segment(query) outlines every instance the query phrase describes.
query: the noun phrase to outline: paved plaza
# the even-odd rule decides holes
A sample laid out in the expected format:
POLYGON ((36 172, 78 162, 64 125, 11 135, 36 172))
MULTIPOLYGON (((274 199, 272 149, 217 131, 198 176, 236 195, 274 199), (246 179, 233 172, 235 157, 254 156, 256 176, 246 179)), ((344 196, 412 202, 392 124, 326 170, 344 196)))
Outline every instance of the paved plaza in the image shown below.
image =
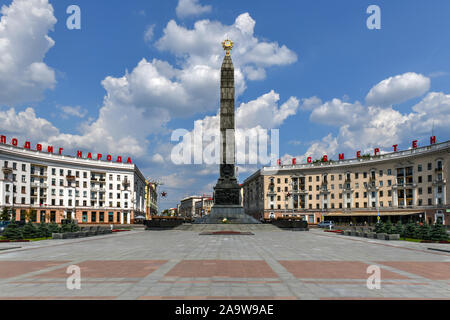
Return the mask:
POLYGON ((344 236, 313 229, 307 232, 285 231, 270 225, 185 225, 175 230, 165 231, 149 231, 137 230, 83 239, 51 240, 28 243, 0 243, 0 299, 284 299, 450 299, 450 246, 445 244, 425 244, 397 241, 385 241, 344 236), (381 267, 381 288, 369 290, 366 284, 368 276, 367 269, 371 264, 381 267), (81 271, 81 289, 68 290, 66 283, 69 275, 66 271, 70 265, 79 266, 81 271), (250 232, 254 235, 201 235, 202 231, 229 230, 250 232), (444 251, 429 250, 431 248, 444 251))

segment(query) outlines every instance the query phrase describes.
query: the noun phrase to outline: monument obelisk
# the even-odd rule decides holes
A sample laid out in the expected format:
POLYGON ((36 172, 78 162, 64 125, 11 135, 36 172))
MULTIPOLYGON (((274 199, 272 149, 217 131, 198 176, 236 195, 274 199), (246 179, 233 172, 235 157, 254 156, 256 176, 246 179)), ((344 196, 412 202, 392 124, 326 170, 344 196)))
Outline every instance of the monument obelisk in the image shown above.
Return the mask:
POLYGON ((230 53, 234 45, 232 41, 227 39, 221 44, 226 52, 221 68, 220 101, 220 175, 214 190, 214 203, 209 216, 205 219, 206 223, 219 223, 225 218, 231 223, 260 223, 256 219, 245 214, 244 209, 241 205, 240 186, 236 178, 235 163, 235 97, 234 68, 230 53))

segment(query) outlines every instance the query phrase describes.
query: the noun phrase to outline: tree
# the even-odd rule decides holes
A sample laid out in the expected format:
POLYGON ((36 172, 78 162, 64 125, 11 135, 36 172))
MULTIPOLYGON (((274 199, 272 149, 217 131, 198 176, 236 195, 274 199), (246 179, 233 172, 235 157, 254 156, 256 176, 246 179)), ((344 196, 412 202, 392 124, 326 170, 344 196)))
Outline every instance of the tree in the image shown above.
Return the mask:
POLYGON ((417 225, 415 223, 411 222, 407 224, 405 230, 405 237, 408 238, 416 238, 417 236, 417 225))
POLYGON ((37 229, 30 220, 23 228, 22 232, 23 234, 23 238, 28 239, 30 239, 35 238, 39 236, 39 233, 37 229))
POLYGON ((3 221, 10 221, 11 219, 11 212, 9 208, 5 207, 2 210, 1 214, 0 215, 0 220, 3 221))
POLYGON ((427 223, 423 223, 418 229, 417 234, 418 239, 427 240, 431 239, 430 238, 430 233, 431 229, 429 225, 427 223))
POLYGON ((440 222, 436 222, 431 229, 430 236, 432 241, 447 241, 448 239, 448 235, 445 226, 439 221, 440 222))
POLYGON ((394 233, 397 234, 399 234, 402 238, 404 235, 404 228, 401 222, 399 220, 395 225, 393 229, 394 229, 394 233))
POLYGON ((51 233, 49 229, 47 224, 41 222, 38 227, 38 232, 40 237, 51 237, 52 234, 51 233))
POLYGON ((28 221, 36 221, 37 215, 37 211, 34 209, 30 209, 25 212, 25 219, 28 221))
POLYGON ((384 223, 380 221, 381 222, 376 223, 374 231, 376 233, 382 233, 386 232, 384 230, 384 223))
POLYGON ((391 234, 395 233, 394 230, 394 228, 390 220, 388 220, 384 225, 384 232, 388 234, 391 234))
POLYGON ((19 240, 23 239, 22 229, 14 222, 11 222, 7 227, 3 233, 3 236, 10 240, 19 240))
POLYGON ((61 233, 61 229, 56 223, 52 223, 48 225, 49 232, 50 234, 55 233, 61 233))

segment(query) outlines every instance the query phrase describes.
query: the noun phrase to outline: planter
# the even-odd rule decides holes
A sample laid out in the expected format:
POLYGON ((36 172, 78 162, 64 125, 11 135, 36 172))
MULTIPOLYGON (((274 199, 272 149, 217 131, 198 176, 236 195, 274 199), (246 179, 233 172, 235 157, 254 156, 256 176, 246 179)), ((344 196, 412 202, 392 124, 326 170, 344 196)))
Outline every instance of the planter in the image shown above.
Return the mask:
POLYGON ((63 234, 59 233, 52 233, 52 239, 63 239, 63 234))
POLYGON ((374 232, 368 232, 367 237, 368 238, 373 239, 377 239, 377 234, 374 232))
POLYGON ((386 238, 387 234, 383 233, 377 233, 376 236, 377 234, 377 239, 382 240, 386 240, 386 238))
POLYGON ((353 229, 350 233, 351 236, 356 236, 356 231, 353 231, 353 229))
POLYGON ((400 240, 400 235, 398 234, 388 234, 387 236, 389 240, 400 240))
POLYGON ((368 238, 369 238, 369 232, 364 232, 363 235, 363 237, 368 238))
POLYGON ((344 235, 350 236, 351 235, 351 231, 347 230, 345 230, 344 233, 344 235))

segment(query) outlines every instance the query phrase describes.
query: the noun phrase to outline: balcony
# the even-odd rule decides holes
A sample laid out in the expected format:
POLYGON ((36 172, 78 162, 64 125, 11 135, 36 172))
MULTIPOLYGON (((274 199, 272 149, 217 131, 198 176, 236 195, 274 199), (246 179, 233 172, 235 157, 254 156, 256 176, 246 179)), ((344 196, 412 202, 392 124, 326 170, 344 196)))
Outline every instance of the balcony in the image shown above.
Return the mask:
POLYGON ((34 187, 47 188, 47 183, 33 182, 31 182, 31 187, 34 187))
POLYGON ((66 179, 72 181, 76 179, 76 177, 72 175, 68 175, 67 174, 66 179))
POLYGON ((2 167, 2 169, 3 173, 8 174, 13 172, 13 169, 9 167, 2 167))

